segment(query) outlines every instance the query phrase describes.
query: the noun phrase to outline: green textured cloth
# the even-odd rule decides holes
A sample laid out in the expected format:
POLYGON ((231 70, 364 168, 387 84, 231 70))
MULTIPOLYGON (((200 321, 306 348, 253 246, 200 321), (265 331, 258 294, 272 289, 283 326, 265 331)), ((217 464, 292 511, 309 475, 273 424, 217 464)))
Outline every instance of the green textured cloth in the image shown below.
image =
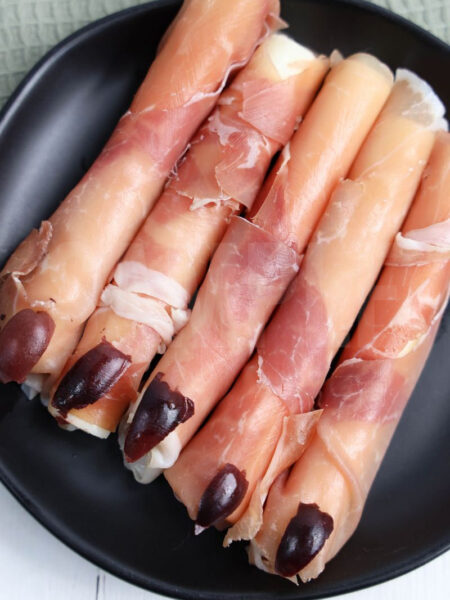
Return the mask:
MULTIPOLYGON (((0 0, 0 105, 2 105, 23 77, 42 55, 60 40, 87 23, 121 9, 134 5, 145 3, 148 0, 0 0)), ((415 22, 450 43, 450 0, 373 0, 376 4, 387 7, 415 22)))

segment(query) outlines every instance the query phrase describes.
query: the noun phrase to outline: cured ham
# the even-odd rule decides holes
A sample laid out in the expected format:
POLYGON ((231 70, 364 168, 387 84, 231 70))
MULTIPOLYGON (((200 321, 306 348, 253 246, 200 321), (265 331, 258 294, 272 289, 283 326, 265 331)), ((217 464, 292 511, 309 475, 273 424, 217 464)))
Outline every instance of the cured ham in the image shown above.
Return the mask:
MULTIPOLYGON (((191 518, 196 521, 196 533, 201 532, 204 528, 213 525, 221 529, 239 519, 254 491, 255 483, 268 468, 268 449, 278 448, 277 456, 269 472, 275 469, 276 474, 288 466, 294 454, 302 449, 313 433, 320 411, 313 411, 304 415, 289 415, 281 403, 266 386, 259 382, 257 361, 253 358, 243 370, 229 394, 221 401, 208 422, 193 438, 182 452, 174 466, 164 472, 178 500, 184 503, 191 518), (245 485, 241 496, 231 504, 226 501, 228 482, 223 479, 221 488, 216 479, 227 472, 230 467, 240 474, 245 485), (205 508, 212 503, 206 499, 211 489, 215 489, 214 503, 221 507, 212 506, 207 511, 215 517, 209 521, 199 518, 201 505, 205 508), (277 461, 284 461, 287 455, 289 459, 286 465, 277 461)), ((253 505, 251 512, 258 509, 253 505)))
POLYGON ((265 509, 262 528, 252 541, 249 554, 251 562, 265 570, 295 579, 297 573, 303 582, 317 577, 353 533, 358 523, 371 485, 406 404, 425 364, 448 299, 450 279, 450 135, 442 132, 438 137, 418 194, 401 233, 397 236, 382 273, 355 333, 346 348, 334 373, 324 386, 319 403, 323 411, 311 444, 290 472, 282 474, 270 491, 265 509), (409 249, 405 251, 404 240, 408 240, 409 249))
POLYGON ((436 130, 443 125, 444 107, 423 80, 406 70, 399 70, 391 96, 352 166, 348 178, 338 186, 309 247, 300 273, 258 347, 258 361, 261 380, 295 412, 304 412, 311 409, 333 357, 345 338, 373 284, 395 235, 399 229, 411 202, 432 148, 436 130), (426 117, 413 111, 419 99, 426 117))
POLYGON ((227 390, 239 371, 252 354, 258 337, 275 306, 298 268, 298 253, 302 252, 333 188, 347 172, 359 148, 391 90, 393 77, 387 67, 367 54, 356 54, 334 66, 301 126, 283 152, 256 202, 250 221, 235 219, 219 247, 197 298, 190 321, 177 337, 159 363, 124 422, 121 434, 126 462, 140 481, 147 482, 175 462, 181 449, 194 434, 210 411, 227 390), (159 392, 162 381, 170 391, 183 396, 179 411, 166 395, 159 392), (191 407, 189 414, 184 410, 188 399, 191 407), (278 214, 285 224, 281 231, 278 214))
POLYGON ((135 400, 140 380, 157 351, 170 344, 173 336, 188 320, 188 302, 203 277, 208 262, 223 235, 231 216, 252 205, 272 157, 290 138, 298 121, 302 119, 328 68, 328 59, 314 54, 284 35, 272 34, 256 51, 248 65, 238 74, 229 88, 222 93, 217 107, 190 143, 190 148, 152 211, 114 272, 113 279, 101 295, 102 304, 88 320, 83 336, 63 371, 48 409, 57 417, 94 435, 105 437, 116 428, 130 401, 135 400))
POLYGON ((100 293, 114 265, 124 252, 158 196, 167 176, 196 129, 214 105, 231 69, 246 63, 259 41, 278 25, 279 0, 211 0, 206 4, 201 0, 186 0, 128 111, 121 119, 101 154, 86 174, 53 215, 23 241, 8 261, 1 274, 0 312, 3 317, 2 328, 8 327, 8 335, 0 336, 0 357, 2 381, 23 381, 28 373, 33 373, 32 384, 40 387, 45 376, 57 377, 77 343, 83 324, 95 308, 100 293))
POLYGON ((172 395, 181 395, 192 408, 185 425, 189 425, 194 415, 198 418, 201 408, 207 405, 205 400, 201 406, 199 399, 209 398, 212 393, 223 396, 235 374, 252 353, 257 338, 274 305, 278 302, 285 288, 298 270, 298 254, 270 234, 241 217, 233 217, 230 225, 212 260, 207 276, 199 291, 190 321, 173 342, 160 361, 141 395, 141 402, 132 408, 131 416, 135 415, 125 442, 125 453, 128 458, 139 459, 168 436, 158 452, 164 454, 167 443, 172 449, 175 437, 179 446, 177 431, 172 431, 178 423, 179 415, 172 395), (166 393, 161 395, 160 390, 162 383, 166 388, 166 393))
POLYGON ((225 543, 254 536, 261 521, 262 507, 268 488, 278 474, 295 460, 306 443, 317 420, 315 413, 303 415, 313 408, 313 402, 322 385, 334 356, 346 336, 375 280, 412 200, 433 144, 436 128, 441 126, 444 109, 426 84, 410 72, 399 70, 391 94, 351 168, 348 178, 337 186, 309 244, 298 275, 258 342, 256 355, 241 374, 236 384, 201 431, 184 450, 176 464, 165 474, 177 498, 185 504, 191 517, 195 519, 210 484, 225 465, 231 465, 245 476, 247 483, 246 493, 232 511, 223 509, 220 523, 237 523, 228 533, 225 543), (425 122, 412 112, 420 93, 432 116, 425 122))

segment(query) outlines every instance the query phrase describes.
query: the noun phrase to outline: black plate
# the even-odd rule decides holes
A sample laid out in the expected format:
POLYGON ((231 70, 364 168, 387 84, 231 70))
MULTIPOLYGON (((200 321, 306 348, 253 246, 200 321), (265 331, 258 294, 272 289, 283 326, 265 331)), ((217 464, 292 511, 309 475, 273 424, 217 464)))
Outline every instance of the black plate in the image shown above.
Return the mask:
MULTIPOLYGON (((183 506, 177 503, 163 479, 148 487, 138 485, 124 469, 114 436, 104 443, 79 432, 69 434, 61 431, 38 402, 28 402, 15 384, 1 387, 0 416, 0 478, 16 497, 47 528, 76 551, 111 572, 135 584, 175 597, 206 600, 315 598, 357 589, 397 576, 437 556, 450 546, 449 416, 450 374, 450 314, 448 310, 431 357, 403 418, 369 498, 363 519, 355 535, 318 581, 298 587, 248 566, 242 545, 221 549, 221 535, 210 530, 195 539, 183 506)), ((117 119, 126 108, 155 51, 158 40, 176 12, 178 0, 162 0, 124 11, 89 26, 64 41, 45 57, 20 86, 0 115, 0 259, 2 263, 29 230, 47 216, 79 179, 102 146, 117 119)), ((447 46, 425 32, 383 10, 367 4, 332 0, 283 0, 283 16, 291 23, 290 34, 317 50, 328 53, 336 46, 346 54, 358 50, 373 52, 392 67, 407 66, 426 78, 449 106, 450 94, 450 52, 447 46)))

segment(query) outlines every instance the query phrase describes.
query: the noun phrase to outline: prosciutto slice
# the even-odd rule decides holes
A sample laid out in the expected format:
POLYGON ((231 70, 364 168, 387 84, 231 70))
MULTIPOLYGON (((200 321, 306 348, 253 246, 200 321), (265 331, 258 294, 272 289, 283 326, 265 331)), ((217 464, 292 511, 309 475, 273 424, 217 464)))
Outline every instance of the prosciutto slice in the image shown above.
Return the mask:
MULTIPOLYGON (((444 132, 438 135, 422 184, 402 231, 404 238, 424 239, 420 264, 416 260, 416 255, 403 257, 401 263, 393 265, 388 260, 354 335, 345 349, 338 366, 323 388, 319 403, 323 412, 310 445, 290 473, 285 472, 272 487, 265 508, 262 528, 251 543, 249 555, 252 562, 265 570, 289 577, 299 576, 304 582, 317 577, 353 533, 359 521, 371 485, 406 404, 429 354, 448 298, 450 280, 449 235, 450 198, 448 194, 450 183, 450 135, 444 132), (318 541, 313 552, 296 552, 301 537, 303 548, 313 534, 318 541), (441 260, 437 260, 429 245, 441 251, 441 260)), ((398 254, 398 238, 392 248, 392 253, 398 254)))
POLYGON ((129 418, 134 417, 125 442, 125 455, 134 462, 147 454, 148 450, 147 436, 162 425, 157 422, 146 423, 147 403, 153 404, 155 391, 152 386, 153 379, 160 374, 162 380, 172 392, 179 393, 190 399, 195 406, 195 411, 180 429, 183 433, 171 433, 180 439, 180 435, 190 436, 208 412, 210 398, 224 394, 238 371, 252 353, 258 336, 283 292, 298 270, 299 257, 296 252, 265 231, 248 221, 239 217, 234 217, 214 256, 206 278, 200 289, 190 321, 173 342, 158 364, 140 396, 141 403, 133 405, 129 418))
POLYGON ((288 141, 298 121, 302 119, 328 68, 328 59, 317 56, 284 35, 273 34, 259 47, 249 63, 237 76, 229 88, 222 93, 217 107, 190 143, 190 149, 173 175, 164 192, 114 272, 112 281, 104 290, 101 297, 102 306, 97 309, 88 321, 83 337, 62 372, 50 410, 56 417, 62 417, 58 405, 68 406, 67 394, 71 394, 73 410, 65 411, 65 420, 73 425, 75 416, 77 426, 89 432, 95 431, 103 437, 115 430, 123 413, 137 394, 139 382, 155 354, 170 344, 173 336, 189 319, 188 302, 203 277, 209 260, 223 235, 232 215, 251 206, 273 155, 288 141), (103 368, 109 384, 95 376, 96 390, 80 388, 83 397, 70 392, 80 385, 81 367, 84 360, 97 369, 97 363, 92 362, 90 352, 105 341, 129 357, 127 369, 121 369, 114 352, 104 359, 103 368), (108 360, 122 370, 118 378, 111 377, 111 369, 104 369, 108 360))
MULTIPOLYGON (((409 71, 399 70, 392 93, 349 173, 349 178, 341 183, 333 193, 332 199, 310 244, 300 273, 258 347, 258 351, 261 379, 296 412, 310 410, 334 355, 345 338, 376 278, 394 238, 403 221, 420 180, 421 174, 431 151, 435 135, 435 124, 424 125, 412 110, 425 83, 409 71)), ((422 110, 437 111, 436 122, 443 117, 445 107, 435 102, 436 98, 427 88, 422 98, 422 110)))
POLYGON ((386 67, 371 57, 361 54, 343 61, 332 69, 300 128, 286 147, 256 202, 257 209, 249 223, 239 222, 242 233, 241 241, 235 246, 229 244, 228 233, 219 249, 234 268, 221 266, 214 259, 193 310, 191 319, 172 344, 147 383, 124 424, 122 435, 125 439, 125 459, 139 480, 148 481, 176 461, 180 449, 188 442, 212 408, 223 396, 242 367, 252 354, 259 334, 296 271, 297 253, 302 252, 326 203, 329 194, 340 178, 344 176, 388 95, 392 85, 392 75, 386 67), (174 413, 170 428, 165 427, 161 441, 157 445, 153 432, 159 428, 158 422, 149 423, 149 410, 153 413, 158 391, 152 388, 153 378, 159 373, 171 389, 190 399, 194 407, 193 414, 183 422, 178 421, 174 413), (299 218, 298 227, 288 236, 281 235, 277 217, 292 212, 291 222, 299 218), (272 263, 264 267, 264 276, 255 277, 255 271, 262 274, 262 258, 273 246, 272 263), (270 219, 260 217, 272 210, 266 206, 276 206, 270 219), (228 256, 223 244, 228 245, 233 254, 228 256), (279 273, 280 258, 283 265, 283 277, 279 273), (164 455, 164 461, 155 458, 164 455), (220 277, 214 273, 221 269, 220 277), (328 118, 331 110, 334 118, 328 118), (289 256, 289 264, 283 256, 289 256))
MULTIPOLYGON (((226 463, 246 474, 248 485, 246 494, 230 514, 222 514, 228 524, 240 522, 228 532, 225 544, 237 539, 253 537, 260 526, 262 507, 268 488, 279 473, 296 459, 309 438, 308 430, 315 421, 313 415, 300 415, 312 410, 314 400, 322 385, 334 356, 345 338, 375 280, 412 200, 434 141, 434 126, 428 126, 407 111, 415 104, 424 83, 411 73, 399 71, 390 97, 361 148, 346 180, 337 186, 308 246, 300 271, 258 342, 256 355, 242 372, 235 386, 221 403, 200 434, 185 448, 178 462, 165 474, 175 494, 187 507, 190 515, 195 518, 207 484, 226 463), (289 434, 292 444, 287 437, 288 423, 297 423, 289 434), (252 445, 252 453, 247 452, 247 443, 252 445), (243 514, 253 495, 248 511, 243 514), (303 444, 296 443, 296 439, 303 439, 303 444)), ((424 96, 423 110, 437 110, 439 119, 445 111, 432 94, 433 103, 424 96)))
MULTIPOLYGON (((161 191, 164 181, 194 132, 216 102, 230 70, 245 63, 250 57, 256 45, 278 22, 279 0, 212 0, 205 5, 204 0, 186 0, 127 113, 122 117, 103 151, 83 178, 47 222, 43 223, 39 232, 33 231, 12 256, 1 273, 0 312, 3 316, 2 329, 11 321, 8 339, 15 335, 16 354, 2 380, 22 381, 26 373, 57 376, 78 342, 83 324, 95 308, 101 291, 114 265, 126 249, 161 191), (32 324, 28 310, 35 314, 44 313, 48 316, 46 344, 37 344, 43 321, 37 316, 32 324)), ((7 348, 1 344, 0 359, 5 363, 5 353, 11 351, 11 343, 7 348)))

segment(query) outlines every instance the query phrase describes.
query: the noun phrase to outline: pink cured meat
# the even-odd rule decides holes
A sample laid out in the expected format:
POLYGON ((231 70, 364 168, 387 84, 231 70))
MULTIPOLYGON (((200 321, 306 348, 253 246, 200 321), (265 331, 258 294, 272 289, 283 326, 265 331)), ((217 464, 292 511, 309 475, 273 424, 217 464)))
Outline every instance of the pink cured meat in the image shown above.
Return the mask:
MULTIPOLYGON (((10 261, 3 270, 0 311, 4 315, 3 326, 14 316, 15 322, 8 328, 20 335, 21 311, 27 309, 45 311, 54 323, 54 330, 49 343, 38 361, 23 365, 28 350, 22 347, 19 357, 21 367, 35 374, 57 376, 78 341, 83 324, 95 308, 101 290, 114 265, 126 249, 160 192, 167 175, 197 127, 214 105, 232 66, 242 66, 250 57, 256 45, 277 23, 279 4, 277 0, 212 0, 206 4, 202 0, 186 0, 168 35, 128 111, 120 121, 98 159, 45 225, 47 234, 36 245, 36 233, 32 233, 21 245, 11 259, 16 269, 11 272, 10 261), (34 261, 18 264, 17 255, 33 256, 34 261)), ((4 380, 15 380, 12 360, 9 373, 4 373, 4 380)), ((34 334, 31 327, 27 342, 32 347, 34 334)), ((0 347, 0 355, 8 350, 0 347)))
MULTIPOLYGON (((169 453, 187 442, 206 416, 212 406, 228 389, 236 374, 252 353, 258 336, 285 288, 298 270, 298 254, 267 232, 241 218, 233 217, 232 222, 215 254, 205 280, 201 287, 188 325, 181 331, 159 363, 143 390, 142 397, 158 372, 162 375, 162 379, 170 388, 195 401, 195 414, 165 438, 166 447, 160 451, 169 453)), ((139 404, 128 418, 139 418, 139 404)), ((144 451, 143 471, 148 467, 144 451)), ((139 463, 136 472, 139 478, 139 463)), ((150 476, 154 476, 150 469, 150 476)))
MULTIPOLYGON (((177 331, 188 319, 187 303, 202 279, 208 262, 224 233, 231 215, 251 205, 260 187, 271 158, 290 137, 298 119, 302 118, 328 68, 328 58, 315 57, 313 53, 283 35, 274 34, 262 43, 248 64, 221 95, 218 105, 190 143, 189 149, 170 179, 164 192, 117 267, 107 291, 113 303, 116 287, 129 293, 128 299, 130 304, 137 294, 149 299, 147 310, 133 316, 133 309, 124 302, 119 306, 115 303, 97 309, 88 321, 83 336, 62 372, 59 382, 90 351, 106 340, 131 359, 128 367, 110 389, 102 389, 103 396, 89 395, 90 404, 82 408, 74 406, 64 417, 69 423, 102 437, 115 430, 123 413, 136 397, 140 380, 158 349, 171 341, 171 331, 177 331), (150 317, 154 305, 167 312, 169 335, 164 337, 165 329, 150 317)), ((63 400, 59 383, 55 386, 57 403, 63 400)), ((58 417, 61 413, 52 401, 49 410, 58 417)), ((75 400, 82 404, 88 394, 84 391, 75 400)), ((79 385, 79 381, 72 381, 71 389, 79 385)))
POLYGON ((209 474, 214 476, 224 464, 231 464, 241 472, 245 471, 248 488, 239 505, 226 519, 229 524, 237 523, 227 534, 225 545, 236 539, 253 537, 260 525, 262 504, 264 496, 260 483, 265 480, 267 488, 269 469, 273 480, 280 472, 271 463, 273 455, 282 456, 279 465, 290 464, 299 456, 298 444, 287 444, 281 433, 283 422, 295 421, 292 416, 309 412, 328 372, 333 357, 351 326, 374 282, 411 202, 432 147, 435 135, 434 129, 413 118, 404 118, 405 109, 416 102, 418 81, 413 75, 400 72, 390 97, 361 148, 346 180, 337 186, 308 246, 300 271, 258 342, 256 356, 242 372, 234 389, 223 400, 202 431, 184 450, 177 464, 165 474, 178 498, 185 503, 190 514, 195 516, 206 488, 195 484, 196 471, 204 473, 203 459, 195 457, 207 456, 209 474), (257 462, 240 441, 246 434, 254 439, 253 445, 258 454, 257 462), (255 423, 242 422, 242 414, 255 414, 255 423), (221 429, 226 422, 228 434, 223 433, 218 440, 213 431, 221 429), (253 371, 256 363, 258 376, 252 380, 246 370, 253 371), (392 110, 398 103, 401 110, 392 110), (249 510, 243 513, 252 498, 249 510))
MULTIPOLYGON (((393 239, 401 224, 412 200, 433 144, 435 125, 425 125, 414 115, 405 117, 405 107, 415 105, 417 89, 424 83, 408 72, 399 70, 396 83, 390 97, 350 171, 348 180, 343 181, 337 188, 308 249, 301 271, 288 292, 286 299, 259 343, 258 350, 261 377, 279 397, 289 404, 292 412, 304 412, 311 409, 334 355, 346 336, 383 263, 393 239)), ((442 106, 438 114, 444 114, 442 106)))
MULTIPOLYGON (((344 176, 388 95, 392 86, 392 75, 385 65, 368 55, 359 54, 346 59, 332 69, 303 123, 285 148, 256 201, 257 209, 252 221, 267 232, 279 234, 277 214, 282 214, 289 209, 303 215, 302 224, 295 232, 295 239, 282 240, 286 245, 299 251, 303 250, 324 207, 328 192, 344 176), (263 226, 258 220, 258 214, 265 211, 265 205, 277 204, 278 208, 272 219, 262 219, 263 226), (325 159, 320 158, 321 169, 315 169, 313 161, 305 160, 305 156, 322 156, 322 151, 327 155, 325 159), (348 118, 349 113, 356 105, 358 109, 356 118, 348 118), (330 134, 335 141, 332 152, 329 148, 328 138, 330 134), (329 111, 333 111, 334 119, 328 120, 329 111), (341 116, 346 128, 342 127, 341 116)), ((148 445, 148 453, 130 464, 138 479, 148 481, 157 474, 156 468, 166 468, 173 464, 182 448, 201 423, 201 419, 210 411, 228 386, 223 386, 217 373, 206 373, 207 361, 191 358, 193 368, 186 378, 190 377, 193 383, 187 381, 177 391, 185 395, 184 385, 196 387, 196 379, 209 380, 210 397, 192 398, 196 413, 172 431, 157 445, 154 435, 148 445)), ((181 362, 177 355, 195 354, 188 346, 182 349, 181 343, 170 347, 164 360, 181 362)), ((240 354, 239 347, 241 343, 248 349, 255 342, 260 331, 254 330, 247 341, 243 336, 235 340, 235 353, 240 354)), ((136 423, 142 423, 143 410, 138 419, 133 422, 130 429, 134 438, 138 435, 145 437, 144 428, 138 427, 136 423)), ((146 387, 137 402, 146 397, 148 403, 156 401, 157 394, 153 387, 147 395, 146 387)), ((148 432, 155 428, 149 421, 159 422, 147 408, 148 432)), ((215 352, 214 340, 210 340, 210 355, 215 352)), ((231 321, 226 325, 230 330, 234 330, 235 324, 231 321)), ((241 362, 234 372, 232 380, 242 366, 241 362)), ((132 457, 127 452, 127 445, 125 441, 125 453, 131 461, 132 457)), ((268 315, 275 306, 268 307, 268 315)))
MULTIPOLYGON (((259 382, 257 362, 255 356, 243 370, 232 389, 223 401, 219 403, 210 420, 195 436, 191 442, 181 454, 175 465, 165 472, 165 476, 181 501, 185 504, 191 518, 196 520, 201 496, 215 475, 226 464, 236 465, 241 471, 245 471, 245 477, 250 483, 247 493, 238 507, 214 526, 221 528, 239 520, 252 496, 263 495, 268 491, 263 483, 255 493, 251 483, 260 479, 260 474, 268 469, 266 448, 273 448, 277 446, 280 451, 271 466, 277 471, 286 467, 283 462, 288 455, 290 463, 301 454, 301 449, 309 440, 321 411, 311 412, 305 415, 289 415, 282 401, 278 398, 264 385, 259 382)), ((262 520, 262 504, 258 505, 256 499, 251 508, 252 518, 262 520)), ((248 535, 246 525, 241 537, 248 535)))
MULTIPOLYGON (((389 258, 354 334, 344 351, 338 366, 323 388, 319 403, 323 412, 310 445, 290 473, 284 473, 271 488, 265 508, 262 527, 251 543, 250 560, 262 569, 289 577, 299 576, 304 581, 317 577, 353 533, 359 521, 370 488, 406 404, 426 362, 448 299, 450 281, 449 236, 450 199, 448 193, 450 182, 450 134, 441 132, 437 138, 421 187, 403 228, 402 235, 409 239, 415 238, 422 251, 420 264, 416 264, 416 254, 403 258, 402 264, 391 265, 389 258), (298 520, 304 507, 315 505, 318 511, 331 517, 333 525, 328 537, 314 555, 305 561, 286 552, 287 525, 298 520), (436 260, 435 250, 441 251, 441 261, 436 260), (439 231, 434 237, 429 232, 439 231)), ((391 251, 397 253, 398 237, 391 251)))
POLYGON ((290 144, 290 152, 298 157, 291 169, 281 169, 286 156, 280 157, 278 170, 274 170, 265 185, 266 191, 255 204, 251 213, 252 221, 264 228, 271 227, 276 235, 287 244, 297 247, 306 221, 316 223, 326 205, 329 196, 340 179, 345 176, 361 143, 362 129, 367 134, 369 129, 367 125, 373 123, 380 109, 379 94, 384 94, 387 88, 374 79, 375 71, 383 82, 391 84, 391 74, 385 65, 370 55, 359 53, 339 62, 332 68, 321 91, 313 105, 298 135, 293 137, 290 144), (296 181, 299 176, 303 181, 302 192, 304 199, 302 203, 297 202, 297 186, 296 181), (371 107, 367 106, 365 96, 371 90, 373 103, 371 107), (347 93, 355 100, 346 102, 343 95, 347 93), (322 131, 324 136, 321 140, 318 136, 318 131, 322 131), (266 194, 271 200, 262 202, 266 194), (342 158, 336 162, 337 154, 342 158), (357 110, 357 102, 362 102, 357 110))

